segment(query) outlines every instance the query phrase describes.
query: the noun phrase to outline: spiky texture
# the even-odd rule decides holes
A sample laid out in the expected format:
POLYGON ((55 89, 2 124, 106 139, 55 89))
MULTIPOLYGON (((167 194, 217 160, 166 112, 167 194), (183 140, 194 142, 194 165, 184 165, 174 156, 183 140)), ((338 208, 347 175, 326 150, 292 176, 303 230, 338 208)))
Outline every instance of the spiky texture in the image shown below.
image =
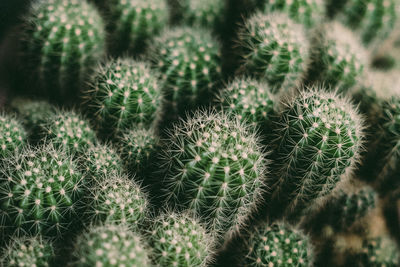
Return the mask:
POLYGON ((153 249, 151 256, 154 264, 158 266, 206 266, 212 260, 213 254, 213 240, 202 225, 195 219, 187 214, 179 214, 172 213, 168 214, 164 214, 155 219, 150 236, 149 235, 150 244, 153 249))
POLYGON ((261 199, 262 186, 264 181, 264 172, 266 168, 263 152, 260 147, 259 141, 253 128, 249 128, 238 120, 225 114, 206 111, 202 112, 197 111, 194 116, 176 125, 165 143, 163 162, 162 168, 166 168, 167 174, 164 187, 166 195, 170 202, 176 207, 190 210, 203 219, 215 234, 225 235, 241 225, 243 221, 252 211, 261 199))
POLYGON ((91 128, 88 121, 79 114, 73 111, 60 111, 47 118, 46 122, 41 125, 43 137, 48 143, 52 143, 54 146, 62 148, 68 152, 74 154, 78 153, 79 154, 84 153, 90 145, 96 144, 97 143, 95 132, 91 128))
POLYGON ((41 266, 46 267, 50 265, 50 263, 54 256, 54 252, 53 247, 51 243, 45 240, 40 236, 34 237, 27 237, 17 238, 11 241, 8 247, 4 251, 2 258, 0 262, 5 266, 35 267, 41 266))
POLYGON ((20 122, 14 116, 2 113, 0 113, 0 159, 4 159, 21 150, 27 141, 27 134, 24 128, 20 122))
POLYGON ((285 213, 295 215, 307 208, 312 209, 314 204, 328 195, 335 189, 341 180, 341 175, 354 169, 362 148, 363 138, 363 122, 356 109, 345 99, 339 97, 334 93, 325 92, 324 88, 315 87, 309 89, 287 103, 275 127, 276 139, 274 143, 276 151, 272 155, 274 173, 271 192, 273 201, 270 207, 280 214, 285 213))
POLYGON ((1 218, 1 230, 3 234, 15 233, 18 234, 42 234, 46 236, 59 237, 63 232, 73 229, 74 223, 77 221, 82 204, 82 198, 85 188, 85 182, 79 172, 76 164, 69 154, 60 149, 56 149, 51 145, 37 147, 33 149, 29 147, 25 149, 15 157, 8 160, 7 167, 3 167, 0 171, 0 199, 2 199, 0 212, 1 218))
POLYGON ((295 23, 285 14, 274 13, 270 14, 257 13, 249 19, 239 33, 239 45, 241 49, 241 54, 243 58, 243 64, 239 72, 247 74, 264 81, 269 85, 274 93, 280 91, 282 92, 298 85, 307 68, 308 48, 308 41, 305 34, 303 26, 295 23))
POLYGON ((156 115, 156 109, 160 105, 161 97, 161 88, 159 88, 158 74, 150 69, 147 63, 132 60, 128 58, 111 60, 104 64, 99 66, 92 79, 92 83, 89 90, 84 93, 85 105, 89 114, 94 118, 94 123, 102 135, 108 136, 118 134, 127 129, 138 126, 149 127, 154 122, 156 115))
POLYGON ((150 262, 148 256, 148 252, 144 242, 138 235, 131 232, 125 224, 117 225, 107 224, 103 226, 92 227, 89 231, 80 236, 77 240, 73 254, 76 260, 74 267, 75 266, 83 267, 100 266, 121 266, 144 267, 150 266, 150 262))
POLYGON ((221 77, 219 44, 213 39, 210 33, 204 30, 185 27, 181 27, 165 31, 161 36, 155 39, 152 48, 152 59, 153 63, 163 74, 162 78, 164 83, 163 89, 165 105, 164 110, 168 118, 162 118, 165 120, 176 120, 178 116, 183 116, 187 110, 193 109, 201 105, 207 105, 210 101, 211 93, 214 92, 220 81, 221 77))
POLYGON ((104 41, 105 35, 103 22, 95 7, 90 4, 85 0, 47 0, 49 1, 39 0, 32 5, 29 15, 25 19, 25 25, 22 29, 24 34, 23 41, 23 63, 28 71, 31 72, 33 78, 39 80, 39 88, 44 89, 43 96, 53 98, 59 100, 64 100, 76 95, 77 91, 83 86, 90 71, 98 59, 102 57, 104 53, 104 41))
POLYGON ((399 260, 400 254, 397 245, 388 236, 382 236, 384 237, 379 237, 371 239, 364 240, 363 245, 362 252, 358 255, 360 262, 360 266, 383 267, 383 266, 388 267, 393 267, 398 266, 400 262, 399 260))
POLYGON ((113 0, 105 2, 104 10, 107 15, 109 27, 108 28, 109 36, 108 40, 111 51, 114 53, 120 54, 127 51, 134 53, 139 53, 143 51, 145 47, 145 43, 152 37, 158 34, 167 24, 169 18, 167 4, 165 0, 151 0, 147 1, 135 0, 113 0))
POLYGON ((314 32, 312 37, 311 58, 310 67, 308 71, 308 79, 314 82, 324 83, 326 86, 330 86, 332 90, 336 88, 340 92, 347 92, 350 88, 356 84, 368 62, 367 52, 365 50, 351 31, 340 24, 336 22, 331 22, 323 25, 314 32))
POLYGON ((93 190, 91 198, 92 198, 89 210, 89 216, 93 218, 92 221, 96 223, 113 223, 118 224, 123 223, 128 225, 133 229, 138 229, 143 223, 146 216, 148 203, 146 195, 142 192, 140 187, 133 182, 126 176, 119 174, 113 174, 102 182, 93 190))
POLYGON ((367 45, 371 43, 375 40, 381 41, 387 37, 394 27, 397 16, 397 4, 396 0, 350 0, 345 3, 341 11, 337 18, 340 20, 350 28, 356 30, 360 35, 364 44, 367 45))
POLYGON ((197 27, 204 27, 209 28, 216 31, 222 27, 220 26, 224 23, 225 7, 225 1, 202 0, 204 1, 190 0, 183 0, 182 3, 183 18, 184 22, 192 26, 197 27))
POLYGON ((311 245, 307 237, 297 229, 288 226, 281 223, 278 223, 271 226, 264 226, 258 227, 255 231, 251 233, 250 237, 247 241, 247 245, 249 250, 245 258, 246 266, 310 266, 312 259, 311 245))

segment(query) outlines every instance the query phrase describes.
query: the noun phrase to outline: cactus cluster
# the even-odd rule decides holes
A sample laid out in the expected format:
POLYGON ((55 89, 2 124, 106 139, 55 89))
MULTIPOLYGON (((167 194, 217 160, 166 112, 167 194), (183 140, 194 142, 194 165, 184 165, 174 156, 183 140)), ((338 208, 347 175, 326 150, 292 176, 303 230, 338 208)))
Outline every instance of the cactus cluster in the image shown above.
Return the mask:
POLYGON ((27 134, 24 128, 20 122, 14 116, 6 114, 0 114, 0 159, 5 158, 19 151, 23 148, 27 141, 27 134))

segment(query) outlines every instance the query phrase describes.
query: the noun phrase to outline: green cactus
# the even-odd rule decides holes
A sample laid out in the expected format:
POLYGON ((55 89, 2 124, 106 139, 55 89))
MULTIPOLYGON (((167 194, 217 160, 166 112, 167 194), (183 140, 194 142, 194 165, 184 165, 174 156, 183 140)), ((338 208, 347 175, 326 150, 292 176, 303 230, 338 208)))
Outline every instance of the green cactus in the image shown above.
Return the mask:
POLYGON ((245 258, 246 266, 280 266, 284 267, 293 266, 310 266, 312 263, 312 251, 310 243, 307 236, 302 233, 298 230, 281 223, 278 223, 268 227, 264 226, 258 227, 255 231, 251 233, 250 237, 247 242, 247 244, 249 251, 245 258))
POLYGON ((324 88, 314 87, 307 91, 301 92, 299 96, 287 102, 285 109, 281 113, 280 118, 275 127, 276 139, 274 143, 275 148, 271 158, 274 162, 272 169, 274 174, 271 184, 271 218, 285 214, 294 218, 302 212, 314 208, 317 203, 325 197, 340 183, 342 175, 353 171, 359 159, 364 137, 363 130, 363 120, 358 114, 356 108, 351 105, 348 99, 338 97, 335 93, 326 92, 324 88))
POLYGON ((175 126, 165 144, 162 167, 168 171, 164 181, 165 194, 170 203, 178 208, 188 209, 201 218, 214 233, 223 239, 238 228, 261 200, 262 187, 264 182, 264 173, 266 166, 259 140, 254 129, 249 127, 226 114, 206 111, 202 112, 198 111, 186 121, 181 122, 175 126))
POLYGON ((205 27, 213 30, 219 32, 224 22, 225 8, 225 2, 220 0, 216 1, 210 0, 196 1, 198 0, 183 0, 182 3, 183 20, 185 23, 197 28, 201 27, 205 27))
POLYGON ((149 236, 150 244, 153 250, 150 256, 156 266, 163 266, 167 267, 172 266, 209 266, 207 265, 213 258, 213 240, 202 225, 194 218, 187 214, 180 214, 170 213, 168 214, 164 214, 156 218, 149 236))
POLYGON ((369 239, 364 240, 363 245, 362 252, 358 256, 361 266, 380 267, 394 267, 400 264, 399 258, 400 256, 398 248, 395 242, 388 237, 385 236, 369 239))
POLYGON ((346 92, 357 83, 359 78, 362 76, 364 68, 368 65, 368 58, 367 53, 352 32, 337 22, 331 22, 322 26, 315 31, 312 38, 311 55, 311 61, 307 76, 309 81, 323 83, 328 86, 341 92, 346 92))
POLYGON ((15 153, 21 150, 27 142, 27 134, 24 128, 20 122, 13 115, 9 115, 4 113, 0 113, 0 159, 5 159, 15 153))
POLYGON ((108 29, 109 35, 108 41, 110 49, 113 53, 120 54, 127 51, 132 52, 135 54, 142 52, 145 47, 145 43, 152 37, 160 32, 167 24, 169 18, 167 4, 165 0, 151 0, 147 1, 135 0, 112 0, 106 2, 103 8, 108 18, 108 29))
POLYGON ((359 33, 364 44, 367 45, 371 44, 374 40, 381 41, 388 37, 390 33, 394 28, 397 17, 397 4, 396 0, 348 0, 343 6, 340 13, 336 17, 350 28, 355 30, 359 33))
POLYGON ((2 199, 0 211, 1 223, 1 231, 5 234, 43 234, 44 236, 59 237, 66 231, 72 230, 76 223, 83 204, 82 200, 85 189, 85 183, 78 169, 77 165, 69 155, 64 150, 54 148, 52 144, 33 148, 28 147, 15 157, 8 160, 7 167, 3 167, 0 171, 0 199, 2 199))
POLYGON ((47 118, 46 122, 41 125, 43 138, 48 142, 53 144, 54 146, 62 148, 68 152, 74 154, 83 154, 89 147, 89 146, 97 143, 95 132, 91 128, 88 121, 87 121, 79 114, 73 111, 60 111, 47 118))
POLYGON ((176 28, 166 31, 159 37, 155 39, 152 48, 152 56, 153 65, 158 68, 163 75, 162 78, 164 83, 163 90, 165 106, 164 113, 168 118, 162 118, 165 120, 176 120, 178 116, 182 116, 189 110, 194 109, 201 105, 208 105, 213 92, 215 91, 221 80, 221 76, 219 44, 214 40, 209 32, 201 29, 194 29, 186 27, 176 28))
POLYGON ((89 217, 91 217, 93 222, 98 223, 109 223, 118 224, 122 223, 126 224, 133 229, 137 229, 142 225, 147 214, 147 209, 148 203, 146 195, 142 191, 140 187, 133 182, 126 176, 119 174, 113 174, 106 179, 97 186, 92 193, 91 199, 93 199, 88 212, 89 217))
POLYGON ((85 0, 50 0, 46 1, 42 0, 33 3, 29 14, 25 19, 25 25, 23 28, 22 53, 23 63, 34 79, 38 80, 38 87, 43 89, 43 96, 63 101, 72 96, 76 96, 78 90, 85 84, 87 76, 98 59, 102 57, 104 53, 104 41, 105 35, 103 22, 95 7, 90 4, 85 0))
POLYGON ((83 234, 77 239, 73 253, 75 260, 74 266, 84 267, 99 266, 121 266, 144 267, 150 266, 147 249, 142 239, 138 235, 131 232, 125 224, 117 225, 107 224, 103 226, 92 227, 89 231, 83 234))
POLYGON ((269 14, 257 13, 250 18, 242 29, 239 34, 239 45, 242 51, 240 52, 243 58, 243 64, 239 70, 240 73, 245 73, 266 82, 270 86, 273 93, 286 91, 299 85, 307 67, 307 61, 309 48, 308 41, 305 34, 303 26, 295 23, 286 15, 277 13, 269 14))
POLYGON ((36 267, 45 267, 50 266, 50 262, 54 257, 54 251, 53 247, 51 243, 45 240, 40 236, 34 237, 27 237, 17 238, 11 241, 8 247, 4 251, 0 263, 4 266, 36 267))
POLYGON ((118 134, 127 129, 136 126, 150 127, 154 123, 157 108, 160 104, 161 98, 161 88, 159 88, 158 74, 150 69, 146 63, 125 58, 123 59, 109 60, 106 64, 99 66, 94 75, 91 87, 84 93, 85 107, 93 119, 97 129, 103 135, 107 137, 118 134))

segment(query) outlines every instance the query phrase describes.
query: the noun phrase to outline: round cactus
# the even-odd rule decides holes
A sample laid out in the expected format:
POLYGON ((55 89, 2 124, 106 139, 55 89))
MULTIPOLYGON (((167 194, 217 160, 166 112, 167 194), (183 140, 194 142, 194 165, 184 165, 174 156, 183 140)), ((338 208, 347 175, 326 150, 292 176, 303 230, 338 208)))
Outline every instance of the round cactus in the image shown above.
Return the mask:
POLYGON ((269 227, 264 226, 259 227, 251 234, 247 242, 247 244, 249 251, 245 258, 246 263, 245 266, 310 266, 312 260, 311 245, 307 237, 299 231, 281 223, 277 223, 269 227))
POLYGON ((114 223, 118 224, 122 223, 126 224, 133 229, 140 227, 144 220, 146 215, 148 203, 146 195, 141 190, 139 186, 134 183, 125 176, 118 174, 113 174, 98 185, 98 187, 94 189, 92 197, 92 202, 90 206, 89 215, 95 223, 114 223))
POLYGON ((42 234, 46 236, 59 237, 65 230, 72 230, 75 222, 82 206, 82 199, 85 189, 85 182, 79 172, 76 164, 66 152, 60 149, 55 149, 51 144, 33 149, 28 147, 15 157, 8 160, 7 166, 0 170, 0 198, 2 201, 0 211, 1 221, 1 228, 4 234, 15 233, 42 234))
POLYGON ((340 182, 342 174, 352 171, 359 159, 364 137, 363 130, 363 122, 356 110, 347 99, 340 98, 333 93, 325 92, 323 88, 314 87, 311 91, 303 92, 297 97, 289 102, 281 114, 275 128, 276 137, 275 146, 275 151, 271 158, 274 160, 273 168, 274 178, 271 182, 272 201, 271 205, 272 213, 277 212, 273 217, 283 215, 283 213, 297 215, 307 208, 312 209, 314 204, 329 194, 340 182))
POLYGON ((215 90, 220 81, 221 77, 219 44, 213 39, 209 32, 203 30, 184 27, 182 28, 177 28, 166 31, 159 37, 155 39, 152 49, 152 59, 153 63, 164 75, 162 76, 164 83, 163 90, 165 105, 165 113, 168 118, 162 118, 165 120, 176 120, 179 115, 184 115, 187 110, 193 109, 201 105, 210 103, 210 98, 215 90))
POLYGON ((47 241, 43 240, 40 236, 28 238, 28 237, 17 238, 11 241, 10 245, 6 248, 3 254, 2 258, 0 262, 5 266, 9 266, 32 267, 41 266, 45 267, 50 266, 50 263, 54 256, 54 252, 52 244, 47 241))
POLYGON ((84 93, 85 103, 88 112, 94 119, 94 123, 101 134, 108 136, 118 134, 125 130, 135 126, 149 127, 155 121, 157 107, 160 105, 161 95, 161 91, 159 87, 158 73, 151 71, 147 63, 135 61, 131 59, 126 58, 122 59, 111 60, 97 69, 92 80, 91 88, 84 93))
POLYGON ((71 96, 75 96, 80 87, 84 85, 87 76, 97 60, 103 56, 104 52, 104 41, 105 35, 103 22, 95 7, 90 4, 85 0, 51 0, 45 1, 41 0, 34 3, 31 8, 30 14, 26 17, 22 44, 24 65, 28 71, 32 72, 32 77, 39 80, 39 88, 44 89, 43 96, 52 98, 58 100, 64 100, 71 96))
POLYGON ((382 267, 383 266, 390 267, 394 267, 399 265, 400 263, 399 259, 400 255, 396 243, 388 237, 384 236, 383 237, 379 237, 371 239, 364 240, 363 245, 362 252, 358 256, 361 264, 360 266, 382 267))
POLYGON ((248 74, 264 81, 270 86, 274 93, 281 91, 289 90, 290 88, 298 86, 306 70, 307 66, 306 62, 309 50, 307 41, 303 26, 295 23, 286 15, 277 13, 269 14, 257 13, 250 18, 246 23, 244 28, 239 32, 239 45, 242 50, 243 64, 239 72, 248 74))
POLYGON ((386 38, 394 28, 397 16, 397 0, 352 0, 346 2, 343 6, 338 18, 340 20, 350 28, 358 31, 364 44, 367 45, 371 43, 375 40, 382 40, 386 38))
POLYGON ((24 128, 20 122, 13 116, 2 113, 0 113, 0 159, 5 158, 17 152, 23 148, 27 141, 27 134, 24 128))
POLYGON ((151 0, 147 1, 133 0, 112 0, 110 1, 106 1, 104 8, 108 18, 108 23, 109 41, 110 50, 114 53, 120 54, 127 51, 135 53, 139 53, 143 51, 146 43, 151 37, 158 34, 168 22, 168 10, 166 0, 151 0))
POLYGON ((188 209, 203 219, 213 232, 223 238, 223 234, 230 234, 240 226, 245 218, 249 215, 261 199, 262 186, 264 182, 264 172, 266 168, 264 160, 264 155, 254 130, 244 125, 237 119, 232 118, 228 115, 212 112, 196 112, 194 116, 176 125, 166 141, 163 160, 168 173, 164 180, 166 195, 172 205, 179 208, 188 209))
POLYGON ((144 245, 143 240, 138 235, 133 233, 124 225, 117 225, 108 224, 92 228, 86 233, 80 236, 77 240, 73 254, 76 260, 74 266, 84 267, 97 266, 120 266, 145 267, 150 266, 147 249, 144 245))
POLYGON ((89 122, 84 119, 81 115, 71 111, 60 111, 47 118, 46 122, 41 125, 43 135, 45 140, 57 147, 61 147, 68 152, 73 154, 78 153, 84 153, 90 145, 97 143, 95 132, 90 127, 89 122))
POLYGON ((337 22, 333 22, 324 25, 314 32, 311 50, 311 60, 310 67, 308 71, 308 79, 316 82, 323 83, 328 86, 341 92, 345 92, 355 85, 362 74, 364 69, 368 63, 367 53, 352 32, 337 22))
POLYGON ((159 216, 155 221, 152 228, 151 235, 149 236, 150 244, 153 249, 151 257, 156 266, 201 266, 207 266, 213 256, 213 240, 206 231, 205 229, 197 220, 186 214, 176 214, 172 213, 159 216))
POLYGON ((183 18, 184 22, 195 27, 204 27, 212 29, 218 31, 224 22, 225 3, 224 1, 202 0, 204 1, 190 0, 183 0, 182 6, 183 18))

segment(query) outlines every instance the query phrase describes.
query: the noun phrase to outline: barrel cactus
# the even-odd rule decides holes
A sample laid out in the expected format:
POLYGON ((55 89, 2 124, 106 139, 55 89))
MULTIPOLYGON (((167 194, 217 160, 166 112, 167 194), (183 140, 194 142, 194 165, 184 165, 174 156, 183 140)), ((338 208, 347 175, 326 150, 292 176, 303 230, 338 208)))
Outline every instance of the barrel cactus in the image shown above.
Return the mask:
POLYGON ((192 26, 197 27, 204 27, 209 28, 215 31, 221 30, 221 26, 224 22, 225 8, 225 1, 202 0, 204 1, 190 0, 183 0, 181 5, 182 5, 183 18, 184 22, 192 26))
POLYGON ((307 62, 309 48, 308 41, 305 34, 304 27, 292 21, 286 14, 274 13, 269 14, 257 13, 249 19, 239 33, 239 45, 242 51, 240 52, 243 59, 243 63, 238 73, 244 73, 264 81, 270 86, 273 93, 286 91, 299 85, 307 68, 307 62))
POLYGON ((261 200, 261 194, 263 190, 264 174, 266 167, 263 150, 261 149, 259 140, 253 128, 250 128, 236 119, 226 114, 207 111, 203 112, 198 111, 193 116, 175 126, 165 143, 162 168, 167 170, 167 174, 164 180, 165 195, 172 205, 178 208, 188 209, 201 218, 214 233, 218 235, 221 240, 238 228, 261 200))
POLYGON ((73 253, 75 259, 74 266, 84 267, 95 266, 121 266, 144 267, 151 266, 148 256, 149 254, 143 240, 136 234, 132 232, 123 224, 119 225, 107 224, 102 226, 93 227, 87 232, 78 237, 73 253))
POLYGON ((54 252, 53 245, 49 242, 45 240, 40 236, 34 237, 26 237, 16 238, 10 242, 9 246, 5 249, 2 258, 0 262, 5 266, 13 266, 28 267, 41 266, 45 267, 50 266, 51 261, 54 257, 54 252))
POLYGON ((187 214, 180 214, 170 213, 168 214, 164 214, 156 218, 149 236, 149 243, 153 249, 151 256, 153 263, 157 266, 163 266, 167 267, 172 266, 206 266, 212 260, 213 254, 213 240, 202 225, 194 218, 187 214))
POLYGON ((378 237, 364 240, 363 244, 362 251, 358 256, 359 261, 362 267, 363 266, 380 267, 384 266, 389 267, 394 267, 399 265, 400 263, 399 259, 400 255, 396 243, 387 236, 382 236, 378 237))
POLYGON ((50 0, 46 1, 35 1, 32 5, 29 14, 25 19, 25 26, 23 27, 22 48, 22 57, 27 70, 30 72, 32 77, 38 80, 38 88, 44 89, 43 96, 58 100, 64 100, 76 95, 77 91, 83 86, 86 81, 87 76, 98 59, 102 57, 105 51, 104 44, 105 35, 103 22, 95 7, 90 4, 85 0, 50 0))
POLYGON ((92 118, 97 130, 106 137, 112 137, 127 129, 137 126, 150 127, 153 123, 156 117, 156 112, 161 100, 161 90, 158 79, 158 74, 150 69, 147 63, 137 61, 127 58, 111 60, 104 64, 99 66, 92 79, 91 86, 84 94, 84 107, 92 118))
POLYGON ((4 113, 0 113, 0 158, 6 158, 11 155, 21 150, 27 141, 27 134, 21 122, 16 119, 15 116, 6 114, 4 113))
POLYGON ((0 171, 0 197, 2 200, 0 211, 1 221, 1 229, 4 234, 43 234, 44 236, 61 237, 64 232, 73 230, 77 224, 80 212, 83 205, 82 201, 85 190, 85 182, 76 164, 68 153, 61 149, 55 149, 52 144, 33 148, 27 147, 15 157, 8 160, 7 167, 3 167, 0 171))

